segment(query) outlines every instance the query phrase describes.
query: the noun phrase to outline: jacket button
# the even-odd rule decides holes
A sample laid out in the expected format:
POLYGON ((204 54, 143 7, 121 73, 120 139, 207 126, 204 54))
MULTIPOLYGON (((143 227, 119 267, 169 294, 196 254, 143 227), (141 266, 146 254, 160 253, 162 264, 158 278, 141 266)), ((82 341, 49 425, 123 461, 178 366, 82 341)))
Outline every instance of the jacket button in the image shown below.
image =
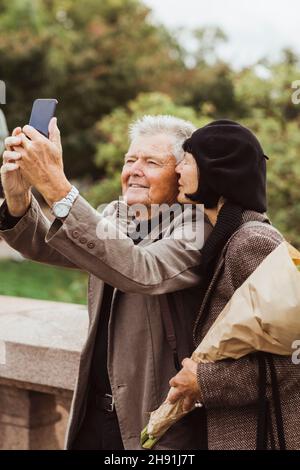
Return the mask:
POLYGON ((87 246, 89 249, 93 249, 95 247, 95 243, 93 242, 89 242, 87 245, 87 246))
POLYGON ((85 244, 87 241, 88 240, 84 237, 81 237, 79 240, 79 241, 81 244, 85 244))
POLYGON ((76 230, 75 229, 72 233, 73 238, 78 238, 79 236, 79 232, 76 230))

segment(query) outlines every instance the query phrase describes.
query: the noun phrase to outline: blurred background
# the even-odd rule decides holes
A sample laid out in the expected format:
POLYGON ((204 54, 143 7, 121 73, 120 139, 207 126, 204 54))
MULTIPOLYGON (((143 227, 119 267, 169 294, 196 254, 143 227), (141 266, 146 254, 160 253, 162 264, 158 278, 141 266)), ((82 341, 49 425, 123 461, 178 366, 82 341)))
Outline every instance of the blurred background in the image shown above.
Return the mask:
MULTIPOLYGON (((269 214, 272 221, 296 247, 300 248, 300 105, 293 102, 293 82, 300 79, 298 27, 300 4, 295 0, 284 1, 188 0, 181 2, 173 0, 76 0, 0 0, 0 79, 6 83, 6 105, 0 105, 6 119, 9 133, 15 126, 27 124, 34 98, 58 98, 57 117, 62 136, 66 174, 80 189, 83 195, 95 206, 118 197, 120 190, 119 178, 124 154, 128 146, 127 129, 130 122, 146 113, 165 113, 191 120, 197 127, 220 117, 239 120, 257 134, 270 158, 268 165, 269 214)), ((86 274, 58 269, 23 260, 5 246, 3 240, 0 244, 0 294, 81 303, 86 303, 86 274)), ((2 118, 0 136, 5 134, 5 123, 2 118)))

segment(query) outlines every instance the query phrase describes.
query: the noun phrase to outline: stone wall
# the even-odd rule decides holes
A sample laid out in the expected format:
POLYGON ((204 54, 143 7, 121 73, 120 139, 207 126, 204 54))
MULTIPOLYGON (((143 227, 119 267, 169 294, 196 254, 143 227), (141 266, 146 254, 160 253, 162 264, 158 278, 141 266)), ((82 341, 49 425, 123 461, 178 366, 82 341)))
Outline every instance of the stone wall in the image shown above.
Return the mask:
POLYGON ((88 314, 85 306, 73 304, 0 296, 0 449, 63 449, 64 437, 68 415, 78 369, 80 353, 87 334, 88 322, 88 314))

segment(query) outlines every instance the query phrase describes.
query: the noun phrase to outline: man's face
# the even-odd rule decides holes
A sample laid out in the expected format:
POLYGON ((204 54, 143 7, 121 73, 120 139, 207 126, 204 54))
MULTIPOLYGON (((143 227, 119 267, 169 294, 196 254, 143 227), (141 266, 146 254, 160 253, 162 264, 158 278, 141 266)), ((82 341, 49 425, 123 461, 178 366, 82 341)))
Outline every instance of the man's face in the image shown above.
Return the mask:
POLYGON ((165 203, 170 205, 174 203, 178 194, 177 177, 175 170, 176 162, 175 158, 172 154, 173 146, 173 142, 172 137, 164 134, 158 134, 153 136, 145 136, 137 138, 132 142, 126 155, 121 177, 123 195, 127 201, 128 205, 139 204, 143 204, 149 208, 151 204, 160 204, 165 203))

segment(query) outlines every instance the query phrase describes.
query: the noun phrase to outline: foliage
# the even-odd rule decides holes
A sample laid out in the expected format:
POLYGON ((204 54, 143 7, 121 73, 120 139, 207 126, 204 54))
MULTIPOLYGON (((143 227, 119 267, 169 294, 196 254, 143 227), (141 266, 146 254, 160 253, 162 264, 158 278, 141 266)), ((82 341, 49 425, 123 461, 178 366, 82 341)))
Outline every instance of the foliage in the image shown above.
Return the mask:
POLYGON ((152 21, 150 9, 139 0, 90 0, 81 1, 62 0, 0 0, 0 79, 5 80, 7 87, 7 105, 3 108, 8 120, 9 128, 27 122, 33 100, 38 97, 58 97, 58 119, 63 139, 65 169, 68 177, 79 179, 89 177, 94 183, 85 194, 94 205, 115 199, 120 191, 120 174, 124 154, 128 147, 128 125, 143 114, 170 114, 191 120, 198 127, 215 118, 225 117, 238 120, 247 125, 257 134, 270 158, 268 165, 269 212, 273 221, 293 243, 300 247, 300 172, 299 163, 300 143, 299 138, 300 106, 292 103, 292 81, 300 79, 299 57, 290 49, 284 50, 280 59, 272 62, 265 59, 237 71, 219 58, 219 48, 226 40, 224 33, 217 27, 204 28, 193 31, 170 31, 152 21), (194 44, 193 50, 187 50, 184 44, 190 41, 194 44))
POLYGON ((182 66, 179 48, 171 35, 164 28, 153 25, 148 19, 149 9, 137 0, 87 0, 83 2, 67 0, 0 0, 0 76, 7 84, 7 104, 5 110, 10 128, 27 122, 33 100, 38 97, 56 97, 59 102, 57 113, 63 139, 64 155, 67 173, 73 177, 83 176, 94 172, 93 157, 95 146, 94 123, 117 107, 123 105, 142 91, 149 91, 172 75, 173 69, 182 66))
POLYGON ((15 262, 17 261, 0 260, 0 295, 8 295, 12 296, 34 298, 48 300, 86 304, 87 280, 87 274, 81 272, 68 269, 53 267, 29 261, 15 262))

